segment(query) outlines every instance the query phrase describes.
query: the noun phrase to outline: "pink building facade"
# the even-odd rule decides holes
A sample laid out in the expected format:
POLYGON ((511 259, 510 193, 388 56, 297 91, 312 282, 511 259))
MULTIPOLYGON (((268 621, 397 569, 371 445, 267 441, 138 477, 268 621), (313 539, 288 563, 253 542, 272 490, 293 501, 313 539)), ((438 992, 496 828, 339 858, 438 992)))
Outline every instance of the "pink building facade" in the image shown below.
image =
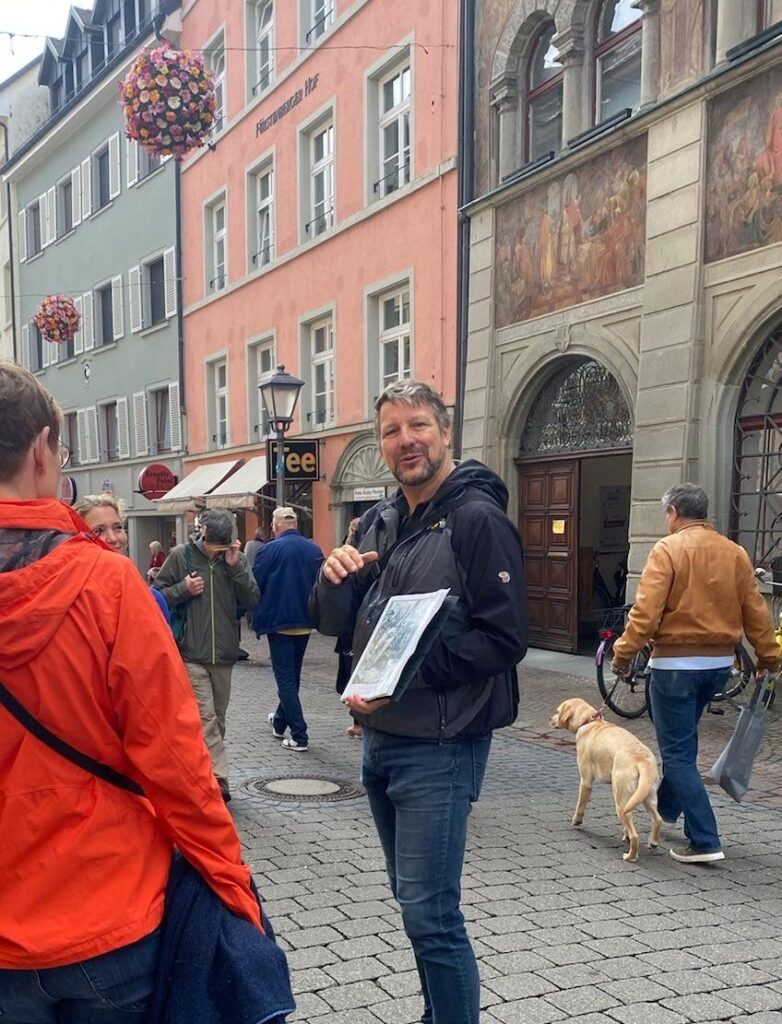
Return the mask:
MULTIPOLYGON (((279 364, 305 381, 289 440, 318 442, 319 479, 289 484, 286 500, 301 507, 304 527, 326 549, 342 538, 350 519, 394 484, 375 453, 371 405, 386 383, 409 375, 429 381, 453 404, 456 372, 457 88, 457 6, 448 0, 403 5, 396 0, 273 0, 224 4, 195 0, 183 8, 182 46, 206 50, 218 87, 218 124, 211 145, 183 164, 181 177, 187 473, 206 463, 238 464, 265 454, 267 430, 257 385, 259 377, 279 364)), ((273 485, 235 500, 248 511, 242 524, 247 534, 271 512, 273 485)), ((242 481, 252 491, 264 484, 265 463, 260 459, 258 483, 242 481)))

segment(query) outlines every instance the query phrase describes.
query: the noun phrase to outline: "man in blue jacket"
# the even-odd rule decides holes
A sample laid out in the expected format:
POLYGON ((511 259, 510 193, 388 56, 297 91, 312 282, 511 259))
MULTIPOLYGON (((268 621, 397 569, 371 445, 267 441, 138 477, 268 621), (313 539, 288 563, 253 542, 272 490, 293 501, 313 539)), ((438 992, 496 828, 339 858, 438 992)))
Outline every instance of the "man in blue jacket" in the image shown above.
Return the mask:
POLYGON ((257 636, 267 634, 279 699, 278 708, 267 716, 273 734, 287 750, 302 752, 308 750, 308 735, 299 694, 302 663, 314 623, 308 611, 308 600, 324 556, 319 546, 298 533, 296 512, 290 507, 277 507, 272 516, 273 542, 264 546, 258 553, 253 567, 261 598, 253 617, 253 627, 257 636), (290 737, 284 736, 289 729, 290 737))

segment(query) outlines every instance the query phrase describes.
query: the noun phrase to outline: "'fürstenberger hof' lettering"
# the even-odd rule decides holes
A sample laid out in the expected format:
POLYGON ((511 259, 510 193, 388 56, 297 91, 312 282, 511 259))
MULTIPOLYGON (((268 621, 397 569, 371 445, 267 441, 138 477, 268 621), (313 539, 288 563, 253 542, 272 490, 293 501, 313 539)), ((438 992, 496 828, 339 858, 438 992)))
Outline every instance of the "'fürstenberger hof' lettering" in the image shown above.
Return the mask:
POLYGON ((319 73, 307 78, 303 88, 300 88, 267 116, 257 121, 256 126, 256 136, 263 134, 301 102, 304 97, 309 95, 317 88, 319 73))

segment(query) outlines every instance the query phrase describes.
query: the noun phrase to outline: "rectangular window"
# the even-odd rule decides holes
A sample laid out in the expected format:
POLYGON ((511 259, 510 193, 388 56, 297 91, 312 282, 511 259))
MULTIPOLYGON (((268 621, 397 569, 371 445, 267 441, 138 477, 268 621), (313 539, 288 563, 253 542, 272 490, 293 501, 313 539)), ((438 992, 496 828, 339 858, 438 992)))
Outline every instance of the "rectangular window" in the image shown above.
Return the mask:
POLYGON ((110 203, 110 160, 108 144, 93 157, 93 174, 95 209, 101 209, 110 203))
POLYGON ((31 322, 29 335, 30 369, 33 373, 43 369, 43 347, 44 343, 42 334, 36 324, 31 322))
POLYGON ((136 17, 136 0, 124 0, 123 8, 124 22, 124 32, 126 41, 134 36, 137 28, 136 17))
POLYGON ((115 2, 110 5, 109 13, 105 25, 105 30, 106 48, 109 59, 115 54, 120 47, 121 43, 122 29, 121 25, 122 13, 118 2, 115 2))
POLYGON ((396 190, 410 181, 410 156, 411 68, 409 64, 397 69, 380 82, 379 95, 380 99, 379 128, 380 179, 375 185, 375 190, 381 197, 396 190))
POLYGON ((308 10, 308 29, 305 35, 305 43, 311 43, 326 33, 333 24, 335 19, 335 0, 304 0, 305 6, 308 10))
POLYGON ((42 251, 41 203, 37 201, 28 206, 26 212, 27 244, 27 257, 28 259, 36 255, 42 251))
POLYGON ((332 319, 329 317, 312 324, 309 329, 310 337, 310 354, 312 371, 311 388, 311 409, 309 417, 312 425, 321 426, 330 425, 335 420, 334 397, 334 336, 332 319))
POLYGON ((56 209, 58 222, 57 227, 57 237, 62 238, 73 230, 73 187, 71 174, 57 185, 57 192, 56 209))
POLYGON ((224 36, 221 32, 207 47, 207 62, 213 78, 216 104, 214 114, 213 134, 217 134, 224 128, 227 114, 225 99, 226 61, 224 36))
POLYGON ((152 154, 148 152, 141 147, 138 147, 138 156, 139 180, 143 179, 150 175, 160 167, 162 163, 162 158, 156 154, 152 154))
POLYGON ((223 359, 212 363, 208 367, 208 421, 210 432, 210 448, 215 449, 226 447, 229 443, 228 434, 228 396, 227 361, 223 359))
POLYGON ((256 80, 252 90, 253 95, 258 95, 266 90, 272 84, 274 77, 274 0, 256 0, 254 8, 254 25, 257 60, 256 73, 256 80))
POLYGON ((390 384, 411 375, 411 335, 410 312, 410 289, 406 287, 379 297, 379 351, 380 377, 379 386, 381 391, 390 384))
POLYGON ((96 346, 108 344, 114 340, 114 332, 112 292, 112 287, 110 283, 95 289, 94 315, 96 319, 94 326, 96 346))
POLYGON ((257 173, 254 178, 255 200, 255 248, 251 258, 252 266, 261 267, 271 262, 274 257, 274 173, 272 164, 268 164, 257 173))
POLYGON ((265 341, 249 347, 248 356, 249 375, 248 373, 249 397, 248 405, 251 417, 251 440, 256 439, 260 440, 267 437, 270 433, 268 416, 261 395, 258 384, 274 371, 274 346, 272 341, 265 341))
POLYGON ((101 406, 101 422, 104 457, 105 461, 115 461, 119 458, 118 413, 116 402, 111 402, 101 406))
POLYGON ((315 130, 309 138, 310 174, 310 217, 305 227, 305 233, 313 237, 324 232, 334 225, 335 203, 334 134, 334 123, 330 123, 315 130))
POLYGON ((207 215, 209 219, 209 234, 211 241, 209 291, 214 292, 222 290, 226 284, 226 200, 222 199, 207 209, 207 215))
POLYGON ((70 465, 79 465, 79 447, 78 424, 78 416, 76 412, 69 412, 64 414, 62 424, 62 438, 63 442, 69 449, 71 454, 70 459, 70 465))
POLYGON ((170 451, 172 447, 171 436, 170 396, 168 387, 149 392, 154 416, 155 432, 155 449, 158 453, 170 451))
POLYGON ((164 267, 164 259, 162 256, 145 265, 143 269, 143 280, 144 290, 148 298, 148 304, 146 309, 145 326, 153 326, 166 320, 165 286, 164 267))

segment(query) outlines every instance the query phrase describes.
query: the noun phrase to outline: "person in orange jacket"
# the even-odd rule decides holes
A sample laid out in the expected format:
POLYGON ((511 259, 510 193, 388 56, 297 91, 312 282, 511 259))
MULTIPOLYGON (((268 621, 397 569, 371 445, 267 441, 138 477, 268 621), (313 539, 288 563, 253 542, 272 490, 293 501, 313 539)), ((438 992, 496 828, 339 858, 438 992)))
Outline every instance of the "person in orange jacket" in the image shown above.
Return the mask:
POLYGON ((213 775, 192 688, 173 639, 135 566, 99 540, 86 536, 84 522, 56 498, 68 452, 59 440, 61 413, 51 396, 30 373, 13 363, 0 361, 0 682, 42 723, 65 742, 141 784, 145 797, 121 790, 64 759, 25 729, 5 707, 0 706, 0 846, 0 1016, 4 1022, 66 1021, 60 1007, 69 1006, 67 1021, 100 1019, 105 1024, 146 1023, 166 887, 175 844, 229 909, 260 927, 260 913, 241 854, 240 841, 213 775))

